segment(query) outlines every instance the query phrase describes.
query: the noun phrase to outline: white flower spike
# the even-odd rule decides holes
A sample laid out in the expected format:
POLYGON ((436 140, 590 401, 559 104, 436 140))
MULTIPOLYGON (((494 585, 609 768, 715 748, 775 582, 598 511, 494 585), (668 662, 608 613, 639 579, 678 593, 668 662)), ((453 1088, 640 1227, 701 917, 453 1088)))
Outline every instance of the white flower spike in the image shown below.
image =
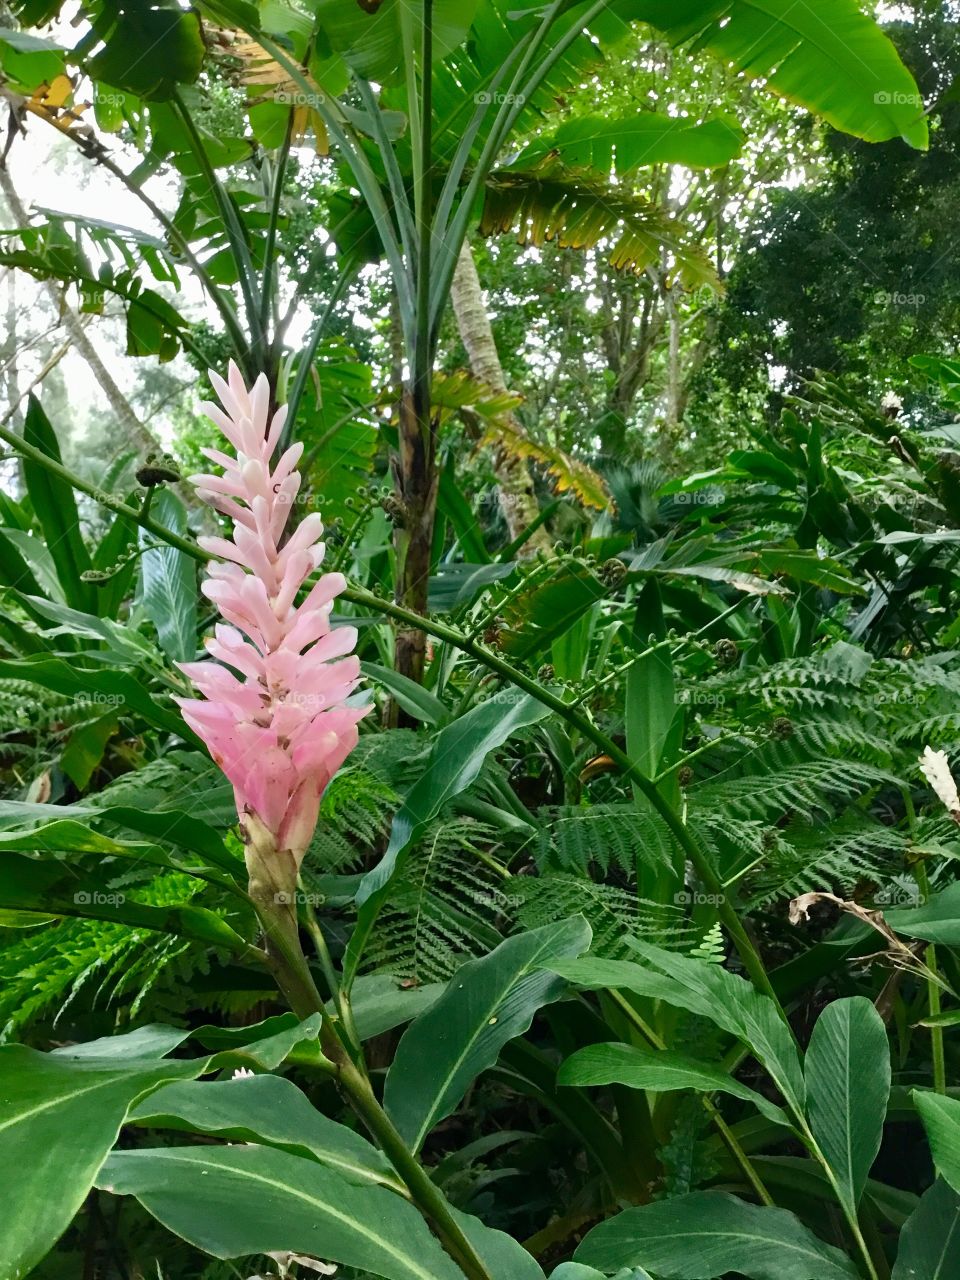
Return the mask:
POLYGON ((931 787, 955 820, 960 822, 960 798, 946 753, 942 751, 934 752, 928 744, 919 760, 920 769, 931 787))

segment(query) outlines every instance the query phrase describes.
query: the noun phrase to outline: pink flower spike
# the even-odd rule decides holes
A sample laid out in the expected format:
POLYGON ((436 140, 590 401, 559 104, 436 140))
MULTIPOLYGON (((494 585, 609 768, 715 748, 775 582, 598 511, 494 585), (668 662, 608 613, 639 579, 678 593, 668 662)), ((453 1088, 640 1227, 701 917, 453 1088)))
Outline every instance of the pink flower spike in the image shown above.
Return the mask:
POLYGON ((286 534, 301 476, 296 469, 303 445, 291 444, 270 468, 282 434, 287 408, 281 407, 269 422, 270 386, 262 373, 249 391, 233 361, 226 380, 211 372, 210 379, 224 407, 204 403, 203 408, 233 448, 236 455, 205 448, 205 455, 223 468, 223 475, 193 476, 200 499, 234 520, 232 535, 200 539, 202 546, 216 557, 202 588, 224 619, 206 645, 210 660, 181 665, 203 698, 177 700, 187 723, 204 741, 213 759, 233 785, 240 821, 258 841, 268 835, 277 851, 289 851, 298 867, 313 835, 324 789, 358 741, 357 723, 370 708, 345 705, 359 679, 355 628, 330 629, 329 617, 333 600, 347 585, 340 573, 321 574, 298 606, 295 602, 308 576, 323 558, 322 521, 313 513, 286 534))

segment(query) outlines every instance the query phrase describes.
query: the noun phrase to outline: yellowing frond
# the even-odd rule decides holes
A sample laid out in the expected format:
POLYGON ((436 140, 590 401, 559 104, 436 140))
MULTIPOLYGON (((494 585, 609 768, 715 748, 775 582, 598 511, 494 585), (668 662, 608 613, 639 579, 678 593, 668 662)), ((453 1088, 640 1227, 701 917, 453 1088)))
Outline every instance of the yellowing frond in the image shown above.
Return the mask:
POLYGON ((675 258, 678 276, 691 289, 706 284, 720 289, 715 270, 700 248, 690 242, 686 228, 642 197, 619 194, 605 182, 588 180, 571 174, 499 171, 487 181, 479 231, 484 235, 515 233, 519 244, 537 246, 550 241, 564 248, 588 249, 603 241, 611 241, 610 263, 617 269, 641 272, 659 259, 664 246, 675 258))

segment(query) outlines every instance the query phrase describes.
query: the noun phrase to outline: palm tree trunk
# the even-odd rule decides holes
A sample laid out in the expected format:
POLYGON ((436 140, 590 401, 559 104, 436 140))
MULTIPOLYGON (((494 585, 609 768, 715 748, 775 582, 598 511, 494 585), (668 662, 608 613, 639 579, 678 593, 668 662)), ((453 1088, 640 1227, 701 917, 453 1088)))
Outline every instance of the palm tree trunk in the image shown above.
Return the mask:
MULTIPOLYGON (((492 331, 473 254, 469 243, 465 241, 460 252, 451 290, 451 300, 460 335, 467 353, 473 375, 496 392, 508 391, 492 331)), ((498 447, 495 451, 494 462, 498 498, 511 541, 516 540, 539 516, 539 507, 526 461, 498 447)), ((540 526, 524 545, 520 555, 532 555, 539 549, 550 551, 550 541, 545 529, 540 526)), ((513 418, 510 429, 523 433, 520 424, 513 418)))

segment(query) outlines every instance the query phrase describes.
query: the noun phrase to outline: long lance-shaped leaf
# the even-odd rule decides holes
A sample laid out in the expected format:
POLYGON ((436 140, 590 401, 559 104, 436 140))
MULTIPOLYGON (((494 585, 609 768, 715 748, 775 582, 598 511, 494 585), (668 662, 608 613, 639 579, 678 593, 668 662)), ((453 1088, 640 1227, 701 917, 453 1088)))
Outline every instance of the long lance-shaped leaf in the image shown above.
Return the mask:
POLYGON ((605 1043, 586 1046, 565 1060, 558 1072, 557 1084, 577 1086, 615 1084, 656 1092, 693 1089, 705 1092, 721 1091, 751 1103, 765 1116, 776 1124, 790 1127, 790 1122, 783 1110, 752 1089, 740 1083, 727 1071, 716 1065, 702 1062, 690 1056, 670 1051, 644 1050, 625 1043, 605 1043))
POLYGON ((195 1076, 207 1061, 157 1061, 187 1034, 156 1038, 151 1057, 146 1057, 148 1035, 142 1030, 112 1039, 100 1057, 89 1044, 80 1055, 73 1051, 44 1054, 22 1045, 0 1046, 0 1096, 4 1100, 0 1124, 0 1162, 9 1175, 5 1180, 4 1211, 0 1225, 0 1276, 23 1277, 43 1258, 79 1210, 106 1155, 115 1142, 128 1107, 138 1097, 164 1081, 195 1076))
MULTIPOLYGON (((141 558, 140 603, 156 629, 161 648, 172 662, 192 661, 197 651, 197 610, 196 561, 168 544, 155 545, 145 531, 140 531, 140 545, 147 548, 141 558)), ((152 502, 153 518, 183 537, 187 532, 186 510, 176 495, 168 491, 162 491, 152 502)))
POLYGON ((438 814, 445 803, 461 792, 475 780, 489 752, 503 743, 516 731, 542 719, 547 709, 528 696, 502 692, 473 709, 437 734, 429 761, 394 818, 388 847, 380 863, 365 876, 356 900, 361 906, 388 882, 395 870, 399 859, 423 830, 425 824, 438 814))
POLYGON ((888 37, 854 0, 731 0, 705 5, 702 0, 615 0, 614 10, 626 18, 646 21, 664 31, 673 43, 707 49, 768 86, 773 91, 812 110, 840 129, 873 142, 901 136, 914 147, 925 148, 928 135, 923 102, 916 83, 888 37))
POLYGON ((272 1252, 295 1252, 319 1257, 391 1280, 462 1280, 462 1273, 443 1251, 414 1207, 384 1187, 350 1183, 320 1163, 264 1146, 170 1147, 113 1153, 96 1180, 102 1189, 117 1195, 132 1195, 169 1229, 212 1256, 225 1259, 272 1252))
MULTIPOLYGON (((78 513, 73 491, 66 481, 30 461, 23 462, 24 477, 29 495, 42 528, 47 547, 54 561, 58 578, 68 604, 89 613, 96 610, 96 592, 93 586, 82 580, 81 575, 92 567, 91 559, 81 536, 78 513)), ((57 462, 61 461, 59 445, 52 427, 36 398, 30 395, 24 426, 24 439, 57 462)))
POLYGON ((913 1091, 912 1096, 926 1131, 935 1167, 939 1173, 956 1192, 960 1193, 960 1100, 922 1091, 913 1091))
POLYGON ((901 1232, 898 1253, 891 1280, 948 1280, 960 1274, 960 1195, 942 1179, 938 1179, 923 1196, 918 1206, 907 1220, 901 1232))
POLYGON ((292 1081, 269 1074, 222 1082, 178 1082, 153 1092, 130 1113, 130 1122, 141 1126, 208 1134, 232 1142, 257 1142, 327 1165, 349 1182, 361 1185, 380 1184, 404 1191, 384 1156, 363 1137, 317 1111, 292 1081))
POLYGON ((592 1229, 577 1249, 574 1259, 610 1272, 620 1267, 640 1266, 648 1268, 662 1280, 716 1280, 732 1271, 754 1280, 857 1280, 857 1269, 840 1251, 824 1243, 787 1210, 753 1206, 723 1192, 697 1192, 625 1211, 592 1229))
POLYGON ((592 989, 608 988, 629 990, 688 1010, 712 1021, 749 1046, 776 1083, 795 1116, 803 1113, 804 1083, 798 1052, 773 1000, 755 990, 749 982, 709 962, 688 958, 630 939, 630 943, 644 959, 644 964, 610 960, 592 956, 581 959, 555 962, 550 968, 575 984, 592 989))
POLYGON ((23 1045, 0 1045, 0 1165, 11 1173, 4 1185, 4 1211, 0 1219, 0 1276, 14 1280, 29 1273, 53 1246, 82 1205, 126 1118, 129 1109, 159 1085, 190 1081, 214 1068, 244 1066, 260 1070, 277 1068, 292 1049, 306 1041, 315 1044, 320 1022, 316 1017, 256 1044, 240 1043, 217 1054, 188 1059, 167 1058, 191 1034, 181 1029, 151 1024, 124 1035, 109 1037, 44 1053, 23 1045))
POLYGON ((863 996, 834 1001, 824 1009, 814 1028, 805 1059, 808 1122, 819 1147, 834 1176, 845 1208, 854 1215, 881 1142, 891 1082, 890 1053, 883 1021, 871 1002, 863 996))
POLYGON ((510 938, 485 957, 460 967, 441 998, 407 1028, 387 1077, 384 1098, 385 1109, 412 1150, 417 1151, 432 1127, 454 1110, 477 1075, 494 1064, 503 1045, 528 1029, 538 1008, 560 997, 566 984, 547 971, 552 959, 580 954, 590 943, 591 931, 586 921, 578 917, 510 938))

